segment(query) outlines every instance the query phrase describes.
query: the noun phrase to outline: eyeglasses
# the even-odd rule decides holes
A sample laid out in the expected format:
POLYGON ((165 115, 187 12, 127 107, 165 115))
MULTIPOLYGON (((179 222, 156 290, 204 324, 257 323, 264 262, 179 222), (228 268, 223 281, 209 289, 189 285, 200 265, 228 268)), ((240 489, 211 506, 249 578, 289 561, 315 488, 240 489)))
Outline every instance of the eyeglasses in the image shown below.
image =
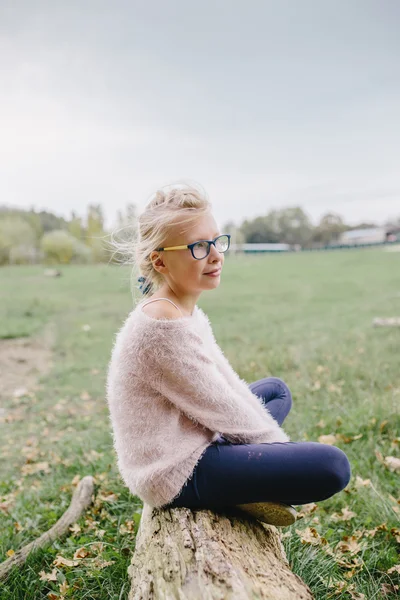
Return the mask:
POLYGON ((212 243, 219 252, 224 253, 230 248, 230 242, 231 234, 224 234, 217 237, 213 240, 201 240, 188 245, 183 245, 171 247, 158 248, 157 251, 163 251, 183 249, 190 249, 193 257, 197 260, 200 260, 206 258, 210 251, 211 245, 212 243))

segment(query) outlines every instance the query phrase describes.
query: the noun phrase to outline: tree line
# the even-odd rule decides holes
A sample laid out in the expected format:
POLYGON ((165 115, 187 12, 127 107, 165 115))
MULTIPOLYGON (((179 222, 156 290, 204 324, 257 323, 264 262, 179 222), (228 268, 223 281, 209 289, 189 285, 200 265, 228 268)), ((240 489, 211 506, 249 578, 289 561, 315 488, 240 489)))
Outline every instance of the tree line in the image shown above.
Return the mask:
MULTIPOLYGON (((121 259, 111 252, 110 237, 111 232, 105 229, 103 211, 100 204, 89 204, 83 217, 72 211, 70 218, 59 217, 49 211, 24 210, 0 205, 0 265, 37 263, 56 264, 113 262, 121 259)), ((375 227, 376 224, 363 222, 355 226, 348 226, 341 216, 330 212, 325 214, 315 226, 303 209, 297 206, 276 210, 271 210, 266 215, 244 220, 239 227, 232 221, 227 221, 221 229, 226 233, 231 233, 234 243, 284 243, 305 248, 326 246, 336 241, 344 231, 357 228, 375 227)), ((117 211, 115 229, 120 240, 128 239, 136 229, 137 207, 133 204, 128 204, 124 210, 117 211)), ((390 225, 400 226, 400 216, 396 222, 390 225)))

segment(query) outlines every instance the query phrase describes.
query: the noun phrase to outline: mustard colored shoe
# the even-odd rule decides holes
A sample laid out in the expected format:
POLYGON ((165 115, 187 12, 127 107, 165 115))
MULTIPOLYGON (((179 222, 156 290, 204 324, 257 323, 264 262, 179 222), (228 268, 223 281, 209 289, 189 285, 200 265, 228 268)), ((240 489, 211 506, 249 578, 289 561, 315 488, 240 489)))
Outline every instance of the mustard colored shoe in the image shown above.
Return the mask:
POLYGON ((288 526, 292 524, 296 521, 297 512, 293 506, 278 502, 258 502, 256 503, 250 503, 235 505, 240 509, 250 514, 264 523, 280 527, 288 526))

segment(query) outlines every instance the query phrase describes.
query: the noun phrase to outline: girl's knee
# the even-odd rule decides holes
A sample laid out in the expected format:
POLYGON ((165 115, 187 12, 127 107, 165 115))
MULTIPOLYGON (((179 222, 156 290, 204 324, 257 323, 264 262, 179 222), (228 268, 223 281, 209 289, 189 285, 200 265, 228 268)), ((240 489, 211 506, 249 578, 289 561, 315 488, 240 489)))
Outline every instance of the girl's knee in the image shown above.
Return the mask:
POLYGON ((281 392, 280 396, 285 398, 290 404, 291 406, 292 402, 292 397, 290 389, 286 383, 281 379, 277 377, 270 377, 266 379, 272 382, 273 383, 279 388, 281 392))
POLYGON ((331 452, 331 456, 327 466, 328 467, 331 483, 335 493, 339 492, 347 486, 351 478, 351 467, 347 455, 339 448, 335 446, 330 447, 331 452))

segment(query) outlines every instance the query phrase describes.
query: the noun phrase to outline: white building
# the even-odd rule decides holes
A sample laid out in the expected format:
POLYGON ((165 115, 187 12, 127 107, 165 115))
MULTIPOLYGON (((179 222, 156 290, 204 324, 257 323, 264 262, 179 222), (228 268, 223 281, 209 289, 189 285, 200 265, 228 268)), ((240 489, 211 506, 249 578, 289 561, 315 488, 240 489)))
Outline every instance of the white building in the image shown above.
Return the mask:
POLYGON ((374 227, 376 228, 356 229, 343 232, 339 238, 337 243, 340 245, 358 245, 367 244, 382 243, 386 241, 386 228, 380 227, 374 227))
POLYGON ((236 244, 236 252, 242 252, 246 253, 257 252, 285 252, 291 250, 291 245, 284 243, 245 243, 241 244, 236 244))

